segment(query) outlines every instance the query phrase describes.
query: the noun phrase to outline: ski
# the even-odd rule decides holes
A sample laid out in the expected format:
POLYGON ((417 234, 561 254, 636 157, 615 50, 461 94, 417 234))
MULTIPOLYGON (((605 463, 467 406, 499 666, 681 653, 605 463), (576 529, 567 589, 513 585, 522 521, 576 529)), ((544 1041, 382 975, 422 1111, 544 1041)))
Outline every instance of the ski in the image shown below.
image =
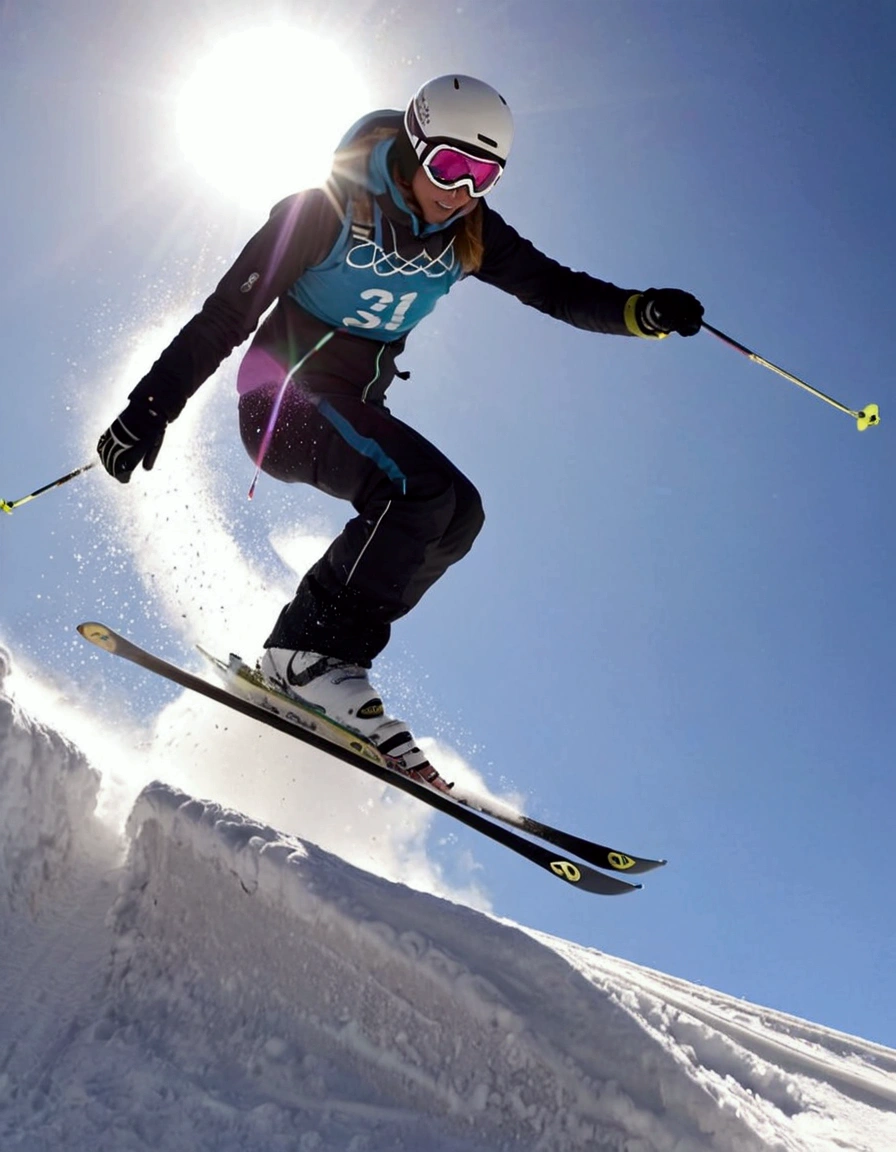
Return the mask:
MULTIPOLYGON (((333 742, 310 728, 301 727, 297 723, 169 663, 98 622, 86 622, 78 625, 78 631, 88 641, 105 651, 129 661, 186 689, 200 694, 364 771, 375 778, 413 796, 444 814, 454 818, 537 865, 550 874, 582 890, 601 895, 622 894, 640 889, 640 885, 600 871, 585 864, 559 857, 548 849, 443 793, 412 780, 399 771, 365 756, 361 749, 333 742)), ((368 743, 355 735, 357 744, 368 743)))
MULTIPOLYGON (((306 728, 316 731, 335 743, 350 747, 368 759, 385 767, 390 767, 388 760, 373 744, 353 731, 321 715, 319 711, 280 691, 256 669, 251 668, 238 656, 232 653, 227 663, 199 646, 199 651, 209 662, 226 687, 235 694, 306 728)), ((455 787, 449 795, 454 802, 476 810, 490 819, 531 835, 567 852, 594 866, 612 871, 641 874, 665 865, 665 860, 636 856, 562 830, 532 817, 496 807, 478 796, 466 794, 455 787)))

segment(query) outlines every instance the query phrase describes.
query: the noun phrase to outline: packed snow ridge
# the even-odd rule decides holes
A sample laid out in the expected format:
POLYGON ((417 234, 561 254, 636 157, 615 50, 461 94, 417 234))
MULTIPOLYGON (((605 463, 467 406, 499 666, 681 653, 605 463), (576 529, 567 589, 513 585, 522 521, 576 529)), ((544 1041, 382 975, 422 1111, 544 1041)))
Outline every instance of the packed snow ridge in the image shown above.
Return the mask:
POLYGON ((141 792, 122 835, 106 827, 94 814, 101 778, 76 747, 20 709, 4 687, 10 658, 0 653, 0 1147, 31 1152, 254 1152, 496 1152, 500 1150, 642 1152, 885 1152, 896 1147, 896 1052, 737 1000, 384 880, 251 818, 157 782, 141 792))

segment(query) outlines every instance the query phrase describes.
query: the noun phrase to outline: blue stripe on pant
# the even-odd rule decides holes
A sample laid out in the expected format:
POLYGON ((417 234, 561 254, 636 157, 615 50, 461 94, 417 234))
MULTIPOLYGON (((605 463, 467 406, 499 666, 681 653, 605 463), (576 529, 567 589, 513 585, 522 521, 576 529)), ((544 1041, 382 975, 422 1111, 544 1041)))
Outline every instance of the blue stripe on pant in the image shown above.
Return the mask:
POLYGON ((348 444, 358 452, 372 461, 400 488, 404 495, 407 491, 407 478, 396 463, 373 438, 362 436, 344 416, 337 411, 333 404, 326 400, 322 400, 317 404, 318 410, 348 444))

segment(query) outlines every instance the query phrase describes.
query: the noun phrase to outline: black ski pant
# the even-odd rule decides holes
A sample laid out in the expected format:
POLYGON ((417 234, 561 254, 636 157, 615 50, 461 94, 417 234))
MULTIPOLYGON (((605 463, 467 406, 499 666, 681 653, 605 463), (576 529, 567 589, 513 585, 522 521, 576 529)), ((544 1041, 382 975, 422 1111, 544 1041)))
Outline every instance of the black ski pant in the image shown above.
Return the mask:
POLYGON ((301 582, 293 600, 285 606, 264 646, 310 650, 368 667, 388 642, 392 623, 410 610, 447 568, 467 554, 484 521, 480 496, 471 482, 433 445, 380 404, 368 403, 342 380, 315 378, 287 384, 271 431, 269 425, 282 389, 278 384, 265 385, 241 396, 239 412, 242 443, 256 462, 267 432, 269 437, 261 469, 279 481, 307 483, 328 494, 350 501, 356 513, 301 582))

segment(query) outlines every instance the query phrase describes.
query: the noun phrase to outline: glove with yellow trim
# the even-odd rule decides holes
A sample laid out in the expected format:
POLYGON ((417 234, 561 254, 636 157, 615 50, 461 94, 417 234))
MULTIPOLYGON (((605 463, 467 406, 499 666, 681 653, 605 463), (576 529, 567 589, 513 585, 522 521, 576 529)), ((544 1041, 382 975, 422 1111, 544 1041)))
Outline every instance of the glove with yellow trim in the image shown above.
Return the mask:
POLYGON ((704 309, 699 300, 690 293, 676 288, 651 288, 630 298, 626 307, 626 321, 629 329, 638 335, 659 338, 675 332, 684 337, 693 336, 700 331, 704 309))

